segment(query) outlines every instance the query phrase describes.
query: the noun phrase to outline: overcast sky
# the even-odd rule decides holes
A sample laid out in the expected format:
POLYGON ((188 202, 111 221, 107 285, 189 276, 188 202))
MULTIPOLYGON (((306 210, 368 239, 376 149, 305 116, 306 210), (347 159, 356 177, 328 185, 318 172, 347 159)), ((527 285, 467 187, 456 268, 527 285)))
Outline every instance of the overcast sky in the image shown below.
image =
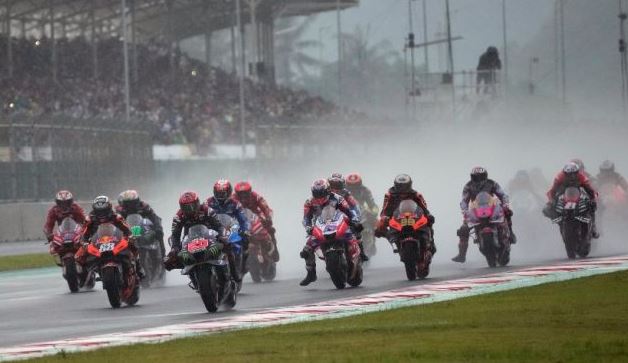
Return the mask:
MULTIPOLYGON (((502 33, 502 0, 450 0, 452 15, 452 35, 465 38, 454 43, 455 69, 471 69, 476 66, 479 55, 490 45, 496 45, 501 51, 503 42, 502 33)), ((392 41, 396 49, 401 50, 408 32, 408 0, 361 0, 359 6, 342 12, 343 32, 352 32, 356 26, 369 27, 374 42, 387 38, 392 41)), ((509 46, 516 43, 522 45, 537 33, 543 22, 552 17, 554 0, 506 0, 507 31, 509 46)), ((307 38, 317 39, 321 31, 324 47, 324 59, 335 60, 337 56, 336 35, 336 16, 334 12, 320 14, 308 33, 307 38)), ((428 38, 431 40, 436 38, 435 34, 444 28, 445 0, 427 0, 428 38)), ((422 0, 413 1, 415 25, 414 30, 418 42, 423 40, 422 9, 422 0)), ((437 47, 433 47, 430 56, 431 70, 438 70, 437 47)), ((420 52, 419 59, 424 59, 420 52)))

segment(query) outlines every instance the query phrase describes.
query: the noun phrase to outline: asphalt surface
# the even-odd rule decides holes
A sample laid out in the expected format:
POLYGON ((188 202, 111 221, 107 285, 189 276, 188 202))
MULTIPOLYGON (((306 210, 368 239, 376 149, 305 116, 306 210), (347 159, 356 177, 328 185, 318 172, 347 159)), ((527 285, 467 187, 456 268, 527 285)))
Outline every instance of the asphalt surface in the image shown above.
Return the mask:
MULTIPOLYGON (((318 302, 333 299, 362 295, 405 286, 461 277, 481 275, 497 271, 489 268, 481 261, 461 265, 450 263, 433 265, 431 276, 423 281, 407 282, 401 263, 392 267, 370 268, 365 269, 364 284, 360 287, 336 291, 323 266, 319 266, 318 281, 305 288, 298 286, 299 279, 282 279, 269 283, 254 284, 247 277, 235 308, 230 311, 221 311, 212 315, 206 312, 199 296, 187 286, 187 277, 178 275, 178 272, 170 272, 166 286, 142 290, 138 306, 121 308, 115 310, 110 307, 105 293, 98 282, 94 290, 73 294, 69 292, 58 268, 54 268, 0 273, 0 293, 2 324, 0 324, 1 347, 67 338, 134 330, 171 324, 223 317, 227 314, 238 314, 268 308, 318 302)), ((524 265, 507 267, 511 269, 524 265)))

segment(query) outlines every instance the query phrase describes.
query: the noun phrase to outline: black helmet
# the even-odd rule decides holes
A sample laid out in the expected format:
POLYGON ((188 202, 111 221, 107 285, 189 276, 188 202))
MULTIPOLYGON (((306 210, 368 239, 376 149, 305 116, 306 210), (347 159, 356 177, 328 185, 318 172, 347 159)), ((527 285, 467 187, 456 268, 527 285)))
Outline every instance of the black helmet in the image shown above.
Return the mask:
POLYGON ((337 192, 335 191, 340 191, 344 190, 346 185, 345 178, 339 173, 333 173, 329 179, 328 177, 328 182, 332 191, 337 192))
POLYGON ((613 162, 609 160, 605 160, 600 166, 599 168, 601 173, 613 173, 615 170, 615 166, 613 162))
POLYGON ((118 196, 118 205, 130 212, 134 212, 139 210, 141 203, 138 192, 135 190, 127 190, 123 192, 118 196))
POLYGON ((395 177, 394 182, 394 188, 396 192, 405 193, 410 192, 412 189, 412 180, 410 176, 406 174, 400 174, 395 177))
POLYGON ((318 179, 313 182, 313 183, 311 187, 312 197, 316 199, 324 198, 329 197, 330 193, 331 193, 330 186, 327 180, 325 179, 318 179))
POLYGON ((470 173, 470 177, 473 182, 482 182, 487 180, 488 178, 488 174, 486 169, 478 166, 473 168, 470 173))
POLYGON ((498 51, 496 47, 494 46, 490 46, 488 47, 486 52, 490 54, 498 54, 498 51))
POLYGON ((73 203, 73 197, 72 193, 66 190, 61 190, 56 194, 55 199, 55 203, 60 209, 64 211, 68 211, 70 210, 73 203))
POLYGON ((105 219, 109 217, 113 214, 112 204, 107 196, 98 196, 93 200, 92 205, 92 209, 95 216, 100 220, 105 219))

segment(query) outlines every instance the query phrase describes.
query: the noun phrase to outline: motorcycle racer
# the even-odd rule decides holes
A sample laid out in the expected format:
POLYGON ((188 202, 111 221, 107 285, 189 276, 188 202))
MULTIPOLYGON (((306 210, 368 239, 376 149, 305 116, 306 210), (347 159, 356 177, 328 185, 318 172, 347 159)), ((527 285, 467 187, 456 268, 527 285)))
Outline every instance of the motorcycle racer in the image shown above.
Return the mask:
POLYGON ((241 181, 235 185, 235 192, 233 196, 235 200, 241 204, 245 208, 249 209, 259 217, 264 228, 270 234, 274 248, 273 252, 271 256, 275 262, 279 262, 279 253, 277 247, 277 243, 275 235, 276 231, 273 225, 273 212, 262 195, 252 190, 252 187, 250 183, 246 181, 241 181))
POLYGON ((615 165, 611 160, 606 160, 599 166, 599 172, 597 175, 597 183, 600 188, 608 186, 621 188, 625 193, 628 193, 628 183, 622 175, 615 171, 615 165))
MULTIPOLYGON (((60 224, 62 220, 68 217, 72 218, 77 224, 82 225, 85 223, 86 219, 83 209, 75 202, 72 193, 66 190, 60 190, 55 196, 55 205, 48 210, 46 220, 43 229, 44 234, 48 242, 51 242, 54 236, 53 233, 54 226, 60 224)), ((52 244, 51 246, 51 252, 52 250, 52 244)))
POLYGON ((304 207, 304 213, 302 222, 308 236, 304 247, 299 256, 305 260, 307 275, 300 283, 301 286, 306 286, 317 280, 316 270, 315 251, 316 247, 313 239, 311 235, 312 231, 314 218, 316 218, 326 206, 331 205, 335 207, 349 218, 350 225, 353 232, 358 234, 362 231, 363 227, 360 221, 360 217, 344 198, 340 195, 332 192, 329 183, 326 179, 318 179, 313 182, 311 189, 312 197, 306 200, 304 207))
MULTIPOLYGON (((339 194, 346 200, 353 212, 361 218, 361 212, 358 201, 354 198, 352 194, 346 187, 346 181, 342 174, 338 173, 333 173, 328 180, 332 193, 339 194)), ((360 258, 364 261, 368 261, 369 257, 365 254, 362 240, 360 234, 357 234, 356 236, 359 242, 360 252, 360 258)))
POLYGON ((393 187, 391 187, 385 195, 383 205, 375 234, 376 237, 385 237, 389 222, 395 211, 403 200, 413 200, 417 205, 423 209, 428 220, 428 224, 431 230, 432 242, 431 240, 432 254, 436 254, 436 247, 433 238, 434 234, 433 227, 435 220, 434 216, 429 211, 426 202, 422 194, 412 188, 412 180, 410 176, 406 174, 400 174, 395 177, 393 187))
POLYGON ((463 225, 456 231, 459 238, 459 254, 452 259, 452 261, 462 263, 466 262, 466 256, 470 234, 471 231, 468 225, 467 215, 470 201, 474 200, 477 195, 481 192, 485 192, 498 197, 501 203, 510 232, 511 239, 510 244, 516 244, 516 237, 512 230, 512 217, 513 213, 510 207, 509 197, 498 183, 493 180, 488 178, 488 174, 486 169, 482 167, 473 167, 470 173, 470 179, 465 185, 463 189, 460 205, 461 211, 463 215, 463 225))
POLYGON ((556 176, 550 189, 547 193, 547 203, 542 213, 549 218, 554 218, 554 210, 557 199, 568 187, 574 187, 583 188, 589 196, 591 200, 592 218, 592 238, 599 238, 599 234, 597 230, 595 214, 597 207, 597 200, 598 194, 594 188, 591 181, 575 162, 568 162, 556 176))
POLYGON ((118 205, 115 209, 116 212, 126 219, 129 214, 138 214, 142 216, 142 218, 146 218, 150 220, 156 233, 156 237, 160 243, 161 256, 165 256, 165 248, 163 238, 164 234, 161 219, 148 204, 140 199, 139 194, 136 190, 126 190, 118 195, 118 205))

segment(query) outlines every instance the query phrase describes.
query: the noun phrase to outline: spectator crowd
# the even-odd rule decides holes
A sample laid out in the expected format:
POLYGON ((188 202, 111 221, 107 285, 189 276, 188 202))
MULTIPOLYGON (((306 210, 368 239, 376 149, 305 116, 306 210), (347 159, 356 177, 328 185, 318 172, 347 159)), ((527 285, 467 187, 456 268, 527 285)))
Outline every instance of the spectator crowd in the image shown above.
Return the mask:
MULTIPOLYGON (((110 121, 121 120, 125 115, 122 44, 118 38, 103 39, 96 43, 96 58, 90 42, 81 37, 70 39, 57 39, 56 44, 56 81, 52 71, 52 42, 45 38, 38 39, 12 38, 13 77, 7 77, 8 69, 7 57, 0 58, 0 99, 5 115, 24 113, 32 115, 60 115, 79 119, 88 118, 110 121), (94 68, 94 57, 97 64, 94 68)), ((131 73, 131 119, 141 121, 148 121, 153 129, 155 144, 191 143, 202 149, 216 143, 238 143, 240 139, 238 79, 235 75, 190 58, 176 50, 170 53, 167 43, 155 40, 135 46, 137 66, 131 73)), ((345 112, 343 118, 336 117, 340 112, 333 103, 301 91, 245 79, 246 118, 250 124, 308 125, 314 123, 336 122, 339 118, 348 123, 367 123, 365 115, 354 112, 345 112)), ((0 37, 0 49, 6 50, 7 37, 0 37)), ((255 132, 252 127, 246 138, 254 140, 255 132)))

